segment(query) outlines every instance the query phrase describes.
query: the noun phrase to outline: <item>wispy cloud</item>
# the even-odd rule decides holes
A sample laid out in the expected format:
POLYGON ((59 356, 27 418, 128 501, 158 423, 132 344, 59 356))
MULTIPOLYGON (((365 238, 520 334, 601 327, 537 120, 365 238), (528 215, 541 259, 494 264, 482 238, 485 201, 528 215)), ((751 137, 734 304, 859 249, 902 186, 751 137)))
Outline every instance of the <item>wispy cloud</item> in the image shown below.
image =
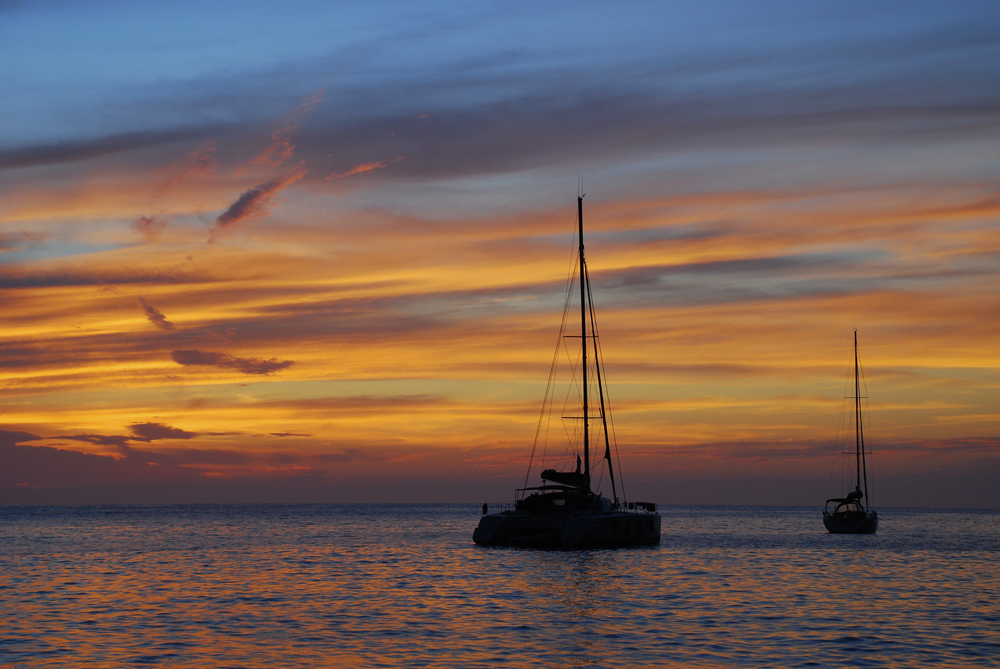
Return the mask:
POLYGON ((215 158, 216 144, 215 140, 209 140, 193 150, 181 161, 169 170, 170 174, 178 178, 192 176, 200 178, 206 178, 212 175, 217 168, 217 163, 215 158))
POLYGON ((0 270, 0 289, 9 288, 25 288, 67 286, 91 286, 159 284, 181 283, 187 281, 200 281, 206 278, 195 273, 176 269, 143 269, 124 267, 118 270, 99 268, 95 269, 83 268, 78 269, 70 268, 65 270, 28 272, 13 270, 0 270))
POLYGON ((121 454, 129 455, 133 453, 132 443, 149 443, 161 440, 188 440, 198 437, 199 433, 189 431, 154 422, 143 422, 129 425, 132 435, 101 434, 83 433, 50 437, 51 440, 67 440, 84 442, 99 446, 115 446, 121 454))
POLYGON ((167 319, 163 313, 150 304, 142 296, 138 296, 138 300, 143 308, 150 322, 158 328, 165 330, 175 330, 175 325, 167 319))
POLYGON ((189 152, 184 158, 164 168, 155 170, 156 178, 160 183, 153 190, 150 196, 150 208, 158 213, 139 216, 132 223, 132 228, 150 243, 159 241, 170 223, 170 219, 166 212, 173 205, 172 198, 176 196, 185 182, 193 178, 202 181, 210 179, 217 169, 217 163, 215 158, 216 144, 214 140, 208 140, 189 152))
POLYGON ((294 361, 288 360, 280 361, 274 358, 264 359, 251 357, 247 358, 238 357, 223 353, 197 350, 173 350, 171 354, 172 359, 180 365, 189 366, 209 366, 227 369, 234 369, 244 374, 259 375, 268 375, 287 368, 293 365, 294 361))
POLYGON ((0 150, 0 170, 59 164, 88 160, 99 157, 139 150, 161 147, 175 142, 203 137, 206 132, 205 128, 188 128, 179 130, 138 132, 108 135, 92 139, 73 140, 49 144, 26 146, 13 149, 0 150))
POLYGON ((72 435, 59 435, 51 438, 54 439, 64 439, 84 442, 101 446, 115 446, 121 449, 125 449, 129 447, 129 442, 134 440, 134 437, 127 435, 110 435, 81 433, 72 435))
POLYGON ((305 169, 300 167, 288 175, 279 176, 246 191, 224 212, 217 217, 215 224, 215 231, 230 227, 244 221, 261 217, 267 214, 273 197, 277 192, 301 179, 306 173, 305 169))
POLYGON ((0 254, 7 253, 16 253, 24 251, 37 245, 44 242, 45 236, 43 233, 22 231, 17 233, 9 235, 0 234, 0 254))
POLYGON ((272 143, 252 161, 253 164, 279 167, 292 157, 295 151, 295 145, 291 142, 305 116, 311 112, 325 97, 324 91, 319 90, 292 111, 288 116, 284 125, 272 133, 272 143))
POLYGON ((158 240, 169 224, 163 217, 154 215, 147 216, 143 215, 135 219, 132 224, 132 228, 148 241, 153 242, 158 240))
POLYGON ((159 423, 151 422, 130 424, 129 427, 139 440, 149 442, 166 439, 176 439, 189 440, 200 435, 195 432, 191 432, 159 423))
POLYGON ((357 165, 351 169, 341 173, 335 173, 326 177, 326 180, 335 180, 370 172, 387 167, 389 165, 403 160, 406 156, 397 156, 389 160, 364 163, 357 165))

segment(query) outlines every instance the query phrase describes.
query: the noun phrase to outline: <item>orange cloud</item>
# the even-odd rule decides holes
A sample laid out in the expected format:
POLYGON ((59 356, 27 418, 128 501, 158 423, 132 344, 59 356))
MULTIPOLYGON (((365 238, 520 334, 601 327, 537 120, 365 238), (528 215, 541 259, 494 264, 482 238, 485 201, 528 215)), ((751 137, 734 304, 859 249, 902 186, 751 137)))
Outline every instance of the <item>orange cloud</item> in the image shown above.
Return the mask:
MULTIPOLYGON (((122 430, 122 425, 181 425, 196 436, 176 444, 192 460, 206 447, 258 455, 274 445, 265 435, 293 434, 281 446, 307 466, 355 447, 368 454, 400 444, 400 453, 469 449, 453 477, 504 475, 527 456, 556 330, 575 213, 558 210, 496 216, 439 218, 369 209, 349 212, 345 198, 328 197, 295 211, 294 225, 251 227, 232 244, 204 247, 202 230, 150 248, 131 245, 0 269, 6 300, 1 400, 10 429, 63 437, 74 449, 115 453, 119 441, 138 446, 137 435, 172 434, 156 426, 122 430), (155 314, 134 309, 138 295, 170 305, 185 326, 167 334, 148 326, 155 314), (287 351, 294 361, 253 357, 255 351, 287 351), (230 439, 219 434, 239 431, 255 435, 230 439)), ((996 211, 978 189, 951 188, 923 199, 890 189, 843 193, 733 192, 589 205, 587 249, 619 435, 624 440, 623 467, 652 472, 685 466, 707 474, 760 458, 794 463, 799 473, 827 473, 823 439, 835 437, 852 325, 860 326, 875 423, 876 465, 889 463, 886 447, 918 439, 985 439, 996 432, 997 325, 981 315, 996 310, 996 211)), ((231 210, 231 225, 264 212, 289 178, 258 179, 231 210)), ((240 466, 266 473, 280 466, 261 457, 240 466)), ((73 227, 82 240, 98 241, 92 225, 73 227)), ((368 466, 358 458, 349 465, 360 478, 368 466)), ((231 465, 212 462, 213 473, 231 465)))
POLYGON ((172 170, 174 174, 184 175, 205 178, 212 175, 217 167, 214 155, 216 148, 214 141, 207 141, 193 150, 179 163, 172 170))
POLYGON ((154 201, 158 201, 175 190, 185 181, 193 177, 204 181, 214 174, 218 166, 215 158, 216 146, 214 141, 209 140, 192 150, 181 160, 155 172, 165 179, 152 195, 154 201))
POLYGON ((335 180, 347 177, 365 173, 384 168, 392 164, 403 160, 406 156, 397 156, 389 160, 372 162, 360 164, 345 172, 332 174, 326 177, 326 180, 335 180))

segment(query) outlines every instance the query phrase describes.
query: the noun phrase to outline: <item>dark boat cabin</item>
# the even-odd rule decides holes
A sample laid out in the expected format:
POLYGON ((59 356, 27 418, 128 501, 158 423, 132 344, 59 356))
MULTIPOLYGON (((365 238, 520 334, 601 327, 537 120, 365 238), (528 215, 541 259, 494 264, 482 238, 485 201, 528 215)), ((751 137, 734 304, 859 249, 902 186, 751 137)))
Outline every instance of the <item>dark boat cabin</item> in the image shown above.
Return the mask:
POLYGON ((523 489, 523 492, 534 491, 516 502, 516 510, 534 513, 572 513, 583 511, 600 509, 600 500, 594 496, 577 489, 560 486, 543 486, 532 489, 523 489))

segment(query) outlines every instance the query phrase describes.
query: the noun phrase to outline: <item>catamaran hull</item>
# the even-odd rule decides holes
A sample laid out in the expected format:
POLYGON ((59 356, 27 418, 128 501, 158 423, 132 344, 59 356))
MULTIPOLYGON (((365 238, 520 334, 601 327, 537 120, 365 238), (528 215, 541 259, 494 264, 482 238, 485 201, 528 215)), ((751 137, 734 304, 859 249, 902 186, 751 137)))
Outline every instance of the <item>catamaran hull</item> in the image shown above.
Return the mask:
POLYGON ((823 518, 825 527, 830 533, 845 534, 875 534, 878 526, 878 519, 876 511, 867 512, 850 512, 832 513, 824 512, 823 518))
POLYGON ((597 548, 611 548, 660 544, 660 516, 655 513, 633 513, 621 512, 587 513, 571 515, 555 514, 532 514, 514 511, 483 515, 473 535, 474 543, 483 546, 511 546, 556 549, 597 548))

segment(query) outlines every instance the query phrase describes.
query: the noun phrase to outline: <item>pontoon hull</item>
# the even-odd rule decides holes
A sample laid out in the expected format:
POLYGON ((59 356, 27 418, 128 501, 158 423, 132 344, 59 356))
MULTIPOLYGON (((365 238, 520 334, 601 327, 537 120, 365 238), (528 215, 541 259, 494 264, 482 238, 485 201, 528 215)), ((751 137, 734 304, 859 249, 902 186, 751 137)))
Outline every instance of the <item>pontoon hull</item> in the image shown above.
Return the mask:
POLYGON ((473 534, 474 543, 483 546, 514 546, 555 549, 594 548, 611 548, 646 545, 657 545, 660 541, 660 516, 655 513, 638 513, 619 511, 571 514, 535 514, 518 511, 506 511, 500 513, 484 515, 473 534))

